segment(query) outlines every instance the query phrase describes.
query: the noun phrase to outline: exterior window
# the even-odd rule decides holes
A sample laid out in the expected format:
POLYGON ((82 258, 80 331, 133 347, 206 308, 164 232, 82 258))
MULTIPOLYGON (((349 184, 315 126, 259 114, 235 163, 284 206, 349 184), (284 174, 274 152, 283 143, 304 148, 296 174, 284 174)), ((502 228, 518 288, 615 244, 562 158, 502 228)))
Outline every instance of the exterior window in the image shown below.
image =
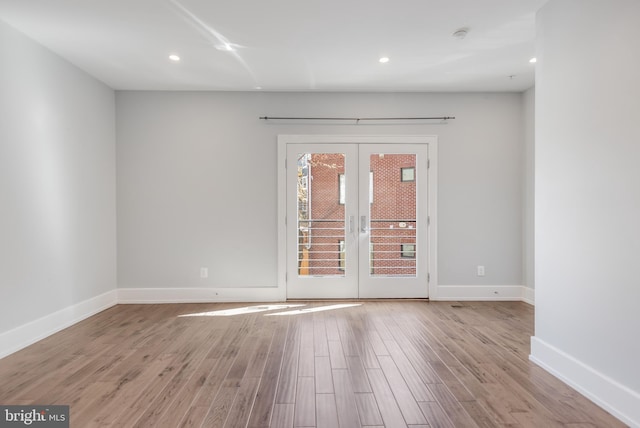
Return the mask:
POLYGON ((343 240, 339 240, 338 243, 339 250, 338 255, 338 266, 339 270, 344 271, 345 269, 345 241, 343 240))
POLYGON ((401 168, 401 181, 404 182, 411 182, 415 181, 415 168, 413 167, 409 167, 405 168, 401 168))
POLYGON ((401 257, 406 258, 415 258, 415 251, 416 249, 415 244, 401 244, 401 257))
POLYGON ((369 178, 369 203, 372 204, 374 200, 374 181, 373 183, 374 178, 373 171, 370 171, 369 178))

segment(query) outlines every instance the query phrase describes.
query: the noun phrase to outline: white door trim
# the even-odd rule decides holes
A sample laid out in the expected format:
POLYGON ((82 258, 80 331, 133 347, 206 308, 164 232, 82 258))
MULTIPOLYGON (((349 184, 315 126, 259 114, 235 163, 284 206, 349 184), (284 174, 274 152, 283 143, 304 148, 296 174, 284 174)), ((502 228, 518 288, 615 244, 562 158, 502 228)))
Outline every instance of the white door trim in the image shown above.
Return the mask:
POLYGON ((278 244, 277 257, 278 267, 277 271, 278 293, 282 301, 286 300, 287 271, 286 222, 286 156, 288 144, 329 143, 343 143, 347 144, 360 143, 374 144, 413 143, 428 144, 429 167, 428 172, 428 209, 430 220, 428 237, 429 253, 429 298, 437 299, 438 278, 437 271, 437 203, 438 151, 437 136, 429 135, 323 135, 302 134, 288 135, 278 135, 277 144, 277 223, 278 244))

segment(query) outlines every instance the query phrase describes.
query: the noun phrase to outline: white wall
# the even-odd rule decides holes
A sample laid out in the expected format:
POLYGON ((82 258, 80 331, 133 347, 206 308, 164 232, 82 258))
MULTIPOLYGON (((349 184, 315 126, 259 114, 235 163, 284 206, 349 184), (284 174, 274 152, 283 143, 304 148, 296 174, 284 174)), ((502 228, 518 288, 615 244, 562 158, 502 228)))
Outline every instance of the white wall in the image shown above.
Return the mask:
POLYGON ((248 287, 272 287, 277 284, 276 183, 276 135, 281 134, 434 134, 439 136, 438 252, 440 285, 521 285, 523 280, 522 261, 522 193, 523 119, 522 94, 434 94, 278 93, 120 92, 116 94, 117 115, 118 213, 118 283, 121 288, 248 287), (275 124, 257 120, 262 116, 457 116, 447 125, 322 125, 306 123, 275 124), (210 277, 205 280, 199 278, 200 266, 210 267, 210 277), (486 265, 486 277, 476 277, 476 265, 486 265))
POLYGON ((115 99, 113 91, 0 21, 0 158, 0 326, 0 357, 13 349, 86 314, 76 306, 109 292, 115 294, 116 279, 115 182, 115 99), (33 329, 21 330, 28 323, 33 329), (45 318, 56 313, 57 319, 45 318))
POLYGON ((523 210, 523 284, 530 289, 535 289, 534 258, 534 201, 535 150, 535 87, 533 87, 523 93, 523 129, 524 133, 523 164, 522 170, 523 176, 523 202, 522 206, 523 210))
POLYGON ((640 57, 638 53, 640 3, 636 0, 552 0, 538 14, 538 40, 536 88, 536 251, 536 315, 535 336, 532 340, 532 359, 559 376, 633 426, 640 426, 640 343, 638 331, 640 324, 640 283, 638 271, 640 252, 640 83, 640 57))

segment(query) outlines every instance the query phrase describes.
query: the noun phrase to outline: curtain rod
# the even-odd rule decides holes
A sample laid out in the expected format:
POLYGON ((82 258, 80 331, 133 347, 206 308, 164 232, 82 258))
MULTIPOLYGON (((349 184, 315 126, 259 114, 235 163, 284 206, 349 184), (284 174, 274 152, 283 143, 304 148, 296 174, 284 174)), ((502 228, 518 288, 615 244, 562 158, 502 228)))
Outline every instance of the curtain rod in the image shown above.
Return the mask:
POLYGON ((356 117, 283 117, 263 116, 258 119, 265 120, 317 120, 340 121, 373 121, 396 120, 444 120, 455 119, 455 117, 446 116, 440 117, 366 117, 362 118, 356 117))

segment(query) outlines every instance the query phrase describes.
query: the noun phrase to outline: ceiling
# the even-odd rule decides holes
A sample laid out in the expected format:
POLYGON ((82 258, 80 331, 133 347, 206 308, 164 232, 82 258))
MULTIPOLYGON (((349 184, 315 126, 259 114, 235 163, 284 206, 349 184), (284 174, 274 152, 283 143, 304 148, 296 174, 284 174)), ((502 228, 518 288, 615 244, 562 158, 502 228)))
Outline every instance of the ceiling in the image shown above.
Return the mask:
POLYGON ((548 0, 68 0, 0 0, 0 20, 4 21, 115 89, 133 90, 331 91, 524 91, 534 84, 534 66, 528 60, 535 56, 535 13, 548 0), (463 40, 453 36, 455 30, 469 28, 463 40), (180 55, 178 63, 168 59, 171 54, 180 55), (385 65, 378 61, 383 55, 391 59, 385 65))

